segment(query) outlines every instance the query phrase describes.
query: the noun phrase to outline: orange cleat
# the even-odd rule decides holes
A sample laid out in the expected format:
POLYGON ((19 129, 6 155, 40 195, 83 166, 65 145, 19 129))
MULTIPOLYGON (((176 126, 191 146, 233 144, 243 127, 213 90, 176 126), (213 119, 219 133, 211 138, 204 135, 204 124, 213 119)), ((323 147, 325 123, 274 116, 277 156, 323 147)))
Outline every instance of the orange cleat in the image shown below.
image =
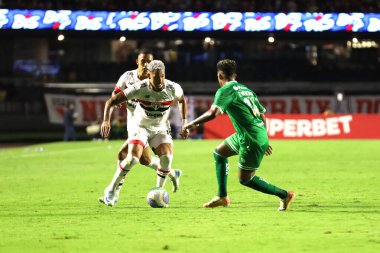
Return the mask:
POLYGON ((294 199, 296 195, 295 192, 291 191, 288 191, 288 196, 285 198, 280 200, 280 206, 278 210, 281 211, 285 211, 289 209, 291 203, 294 199))
POLYGON ((218 197, 220 196, 215 196, 210 202, 203 204, 203 207, 206 208, 215 208, 221 206, 226 207, 230 205, 230 198, 227 196, 223 198, 218 197))

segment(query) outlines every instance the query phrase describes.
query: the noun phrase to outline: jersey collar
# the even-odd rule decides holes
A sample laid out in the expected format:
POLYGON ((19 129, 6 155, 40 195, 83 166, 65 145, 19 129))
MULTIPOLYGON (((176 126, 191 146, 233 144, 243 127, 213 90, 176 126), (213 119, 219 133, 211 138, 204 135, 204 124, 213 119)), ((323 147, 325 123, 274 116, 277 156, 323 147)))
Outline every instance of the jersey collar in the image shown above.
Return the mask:
POLYGON ((161 92, 165 90, 167 85, 166 80, 165 78, 164 83, 162 90, 158 91, 156 91, 153 89, 149 79, 148 77, 148 82, 149 86, 148 84, 149 89, 155 92, 161 92))
POLYGON ((224 86, 225 86, 237 83, 237 82, 235 79, 234 81, 230 81, 225 84, 224 86))

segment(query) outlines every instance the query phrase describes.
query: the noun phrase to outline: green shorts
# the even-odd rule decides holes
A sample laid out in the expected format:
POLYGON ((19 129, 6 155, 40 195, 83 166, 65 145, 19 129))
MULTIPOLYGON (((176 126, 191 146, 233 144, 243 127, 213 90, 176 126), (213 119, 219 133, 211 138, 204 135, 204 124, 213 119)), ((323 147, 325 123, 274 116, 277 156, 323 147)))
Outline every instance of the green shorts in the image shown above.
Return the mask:
POLYGON ((225 138, 224 142, 234 154, 239 155, 238 168, 242 170, 256 170, 258 169, 265 154, 266 149, 268 148, 269 142, 266 142, 260 145, 256 142, 249 138, 239 138, 238 134, 234 133, 226 139, 225 138))

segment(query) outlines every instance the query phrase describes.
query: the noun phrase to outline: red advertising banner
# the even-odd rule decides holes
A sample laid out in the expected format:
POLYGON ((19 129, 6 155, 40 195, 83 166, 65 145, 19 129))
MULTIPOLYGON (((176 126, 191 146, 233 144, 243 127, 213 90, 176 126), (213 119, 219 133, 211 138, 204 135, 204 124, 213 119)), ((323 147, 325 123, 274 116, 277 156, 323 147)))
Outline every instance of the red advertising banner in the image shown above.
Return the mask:
MULTIPOLYGON (((323 115, 284 114, 275 114, 271 115, 266 115, 267 119, 267 131, 270 139, 380 139, 380 115, 372 114, 338 114, 325 116, 323 115)), ((221 115, 212 121, 205 123, 204 137, 207 139, 222 139, 227 137, 235 131, 230 120, 227 115, 221 115)))
MULTIPOLYGON (((324 139, 341 139, 345 138, 368 139, 375 138, 380 139, 380 96, 376 95, 372 96, 356 96, 346 97, 340 104, 331 97, 319 96, 272 96, 263 96, 260 100, 262 104, 266 106, 268 120, 267 124, 269 137, 277 139, 295 139, 299 138, 324 139), (328 116, 322 116, 327 111, 333 111, 346 114, 328 114, 328 116)), ((76 95, 54 94, 45 94, 45 100, 48 111, 49 119, 51 123, 62 124, 65 105, 69 102, 75 103, 75 111, 78 115, 75 125, 86 126, 99 123, 102 119, 105 102, 109 97, 109 95, 76 95)), ((204 137, 209 139, 218 138, 224 138, 234 132, 232 125, 227 116, 223 115, 213 121, 206 124, 204 137)), ((189 121, 199 116, 211 106, 214 96, 187 96, 189 112, 188 117, 189 121)), ((181 119, 177 107, 174 107, 171 113, 171 124, 179 129, 181 128, 181 119)), ((114 111, 113 116, 126 118, 126 114, 125 107, 114 111)))
MULTIPOLYGON (((370 114, 374 113, 376 114, 380 113, 380 95, 364 95, 344 96, 340 102, 335 96, 296 96, 288 95, 286 96, 259 96, 260 103, 266 108, 266 114, 322 114, 326 112, 334 112, 338 114, 370 114)), ((209 108, 214 100, 214 96, 188 96, 189 106, 196 106, 204 108, 205 110, 209 108)))
MULTIPOLYGON (((74 103, 76 109, 74 109, 78 116, 74 124, 80 126, 86 126, 90 125, 94 123, 98 123, 103 117, 103 112, 105 103, 110 96, 90 96, 86 95, 82 96, 71 95, 53 94, 45 94, 45 100, 47 107, 48 111, 49 119, 51 123, 59 124, 63 124, 63 121, 65 106, 68 102, 74 103)), ((114 110, 113 117, 118 116, 126 118, 126 114, 125 105, 122 108, 114 110)))

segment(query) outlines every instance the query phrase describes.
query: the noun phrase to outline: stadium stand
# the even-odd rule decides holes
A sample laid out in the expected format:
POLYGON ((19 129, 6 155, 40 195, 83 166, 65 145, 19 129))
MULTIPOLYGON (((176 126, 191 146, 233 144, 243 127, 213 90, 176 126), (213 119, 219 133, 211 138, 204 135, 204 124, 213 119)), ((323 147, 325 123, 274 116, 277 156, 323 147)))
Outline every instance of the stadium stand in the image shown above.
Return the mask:
POLYGON ((67 0, 63 1, 47 0, 35 0, 31 1, 17 0, 2 0, 0 3, 0 8, 36 9, 67 9, 90 10, 117 10, 156 11, 214 11, 212 12, 225 11, 282 12, 366 12, 379 12, 380 8, 380 2, 376 0, 364 0, 360 1, 354 0, 336 1, 314 0, 307 1, 303 0, 258 0, 254 1, 250 0, 227 0, 223 1, 205 0, 145 0, 147 1, 133 0, 126 1, 120 0, 105 0, 101 1, 95 0, 67 0))
MULTIPOLYGON (((121 32, 65 32, 66 39, 61 42, 57 41, 57 31, 0 31, 0 38, 0 130, 6 131, 13 130, 24 131, 27 125, 29 130, 54 131, 61 132, 61 126, 49 124, 44 94, 48 93, 84 95, 80 88, 90 87, 94 84, 103 83, 112 87, 123 72, 136 67, 135 62, 136 54, 140 48, 149 48, 155 53, 155 57, 164 61, 167 67, 167 77, 181 83, 188 94, 212 95, 217 88, 215 84, 215 65, 218 60, 224 58, 232 58, 239 62, 238 76, 239 80, 255 86, 255 91, 262 95, 306 94, 321 95, 333 95, 338 89, 353 94, 379 94, 379 76, 380 66, 379 35, 375 33, 316 34, 302 33, 287 37, 282 34, 274 34, 275 43, 268 43, 268 33, 251 33, 247 36, 243 34, 197 33, 179 33, 168 36, 155 33, 138 32, 125 34, 121 32), (47 88, 45 83, 62 83, 77 84, 76 89, 56 88, 47 88), (127 37, 125 41, 118 40, 122 35, 127 37)), ((275 12, 380 12, 380 1, 370 0, 357 1, 353 0, 340 1, 294 0, 289 1, 271 0, 228 0, 224 1, 200 0, 123 1, 119 0, 67 0, 63 1, 43 0, 0 0, 0 8, 21 9, 54 9, 130 11, 195 11, 228 12, 232 11, 275 12)), ((105 89, 100 92, 104 95, 109 95, 109 89, 105 89)))

